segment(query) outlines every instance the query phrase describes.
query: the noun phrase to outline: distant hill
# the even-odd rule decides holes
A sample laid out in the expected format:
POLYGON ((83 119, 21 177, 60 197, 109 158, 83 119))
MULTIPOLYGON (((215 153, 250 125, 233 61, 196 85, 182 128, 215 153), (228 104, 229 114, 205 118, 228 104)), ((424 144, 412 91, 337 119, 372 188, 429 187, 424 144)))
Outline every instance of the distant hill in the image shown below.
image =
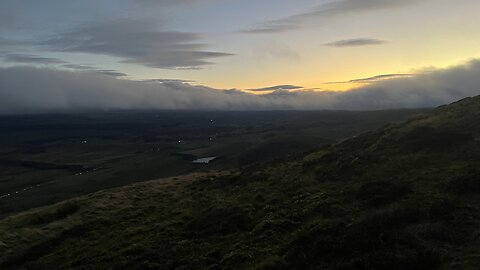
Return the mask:
MULTIPOLYGON (((51 206, 29 211, 0 221, 0 269, 329 269, 333 270, 364 269, 479 269, 480 256, 480 96, 463 100, 418 116, 402 124, 388 126, 321 149, 304 157, 247 168, 242 171, 215 172, 158 180, 100 192, 51 206)), ((261 150, 252 151, 252 158, 261 150)))

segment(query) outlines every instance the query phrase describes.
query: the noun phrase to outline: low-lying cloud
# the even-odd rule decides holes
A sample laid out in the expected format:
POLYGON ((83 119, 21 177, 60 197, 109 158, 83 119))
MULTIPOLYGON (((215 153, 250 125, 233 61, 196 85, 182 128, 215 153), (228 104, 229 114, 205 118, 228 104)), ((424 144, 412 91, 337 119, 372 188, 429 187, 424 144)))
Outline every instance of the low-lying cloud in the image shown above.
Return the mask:
POLYGON ((181 81, 172 80, 140 82, 120 79, 96 73, 27 67, 0 68, 0 113, 27 113, 59 111, 134 109, 205 110, 313 110, 325 109, 346 110, 371 110, 403 108, 431 107, 448 103, 467 97, 480 94, 480 60, 475 60, 462 65, 407 77, 403 77, 379 81, 369 85, 345 92, 296 90, 290 91, 278 91, 262 95, 255 95, 236 90, 220 90, 202 86, 197 86, 181 81))

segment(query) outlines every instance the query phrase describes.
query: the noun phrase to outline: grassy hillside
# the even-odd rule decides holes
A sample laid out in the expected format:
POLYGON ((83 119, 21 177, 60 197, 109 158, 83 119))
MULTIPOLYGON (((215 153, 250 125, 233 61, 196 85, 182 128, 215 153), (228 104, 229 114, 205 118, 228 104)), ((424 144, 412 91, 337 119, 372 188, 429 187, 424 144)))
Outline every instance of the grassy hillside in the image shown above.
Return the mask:
POLYGON ((480 96, 445 106, 401 124, 388 126, 321 149, 304 157, 247 168, 240 172, 228 171, 189 175, 149 182, 101 192, 0 220, 0 269, 329 269, 334 270, 363 269, 478 269, 480 262, 480 96))

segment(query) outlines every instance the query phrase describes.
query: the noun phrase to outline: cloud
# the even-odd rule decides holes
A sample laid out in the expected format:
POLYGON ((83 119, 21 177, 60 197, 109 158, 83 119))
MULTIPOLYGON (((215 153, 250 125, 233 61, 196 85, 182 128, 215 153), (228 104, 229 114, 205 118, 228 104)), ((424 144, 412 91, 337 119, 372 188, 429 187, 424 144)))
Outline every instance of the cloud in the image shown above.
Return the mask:
POLYGON ((279 91, 262 95, 250 94, 234 89, 224 91, 203 86, 194 86, 184 82, 144 82, 124 80, 96 73, 88 72, 59 70, 44 68, 20 67, 0 68, 0 113, 27 113, 61 111, 131 109, 204 110, 317 110, 321 109, 350 110, 375 110, 386 109, 432 107, 452 102, 466 97, 480 94, 480 60, 474 60, 465 64, 444 69, 430 71, 412 76, 379 81, 350 91, 343 92, 323 91, 324 92, 302 90, 293 92, 279 91))
POLYGON ((65 64, 66 62, 61 60, 57 58, 42 57, 40 56, 24 54, 8 54, 4 56, 3 55, 4 61, 12 63, 33 64, 41 64, 45 65, 60 64, 65 64))
POLYGON ((7 50, 11 52, 11 51, 16 49, 17 50, 20 48, 27 47, 32 45, 32 43, 28 41, 24 41, 0 37, 0 48, 7 50))
POLYGON ((278 91, 286 91, 302 89, 305 88, 301 86, 289 85, 279 85, 275 86, 262 88, 252 89, 247 89, 250 91, 259 92, 278 91))
POLYGON ((357 39, 352 39, 340 40, 325 44, 326 46, 333 47, 343 48, 346 47, 358 47, 362 46, 381 45, 387 43, 387 41, 378 39, 366 38, 355 38, 357 39))
POLYGON ((132 2, 137 4, 140 3, 147 4, 151 4, 165 6, 176 6, 180 5, 193 4, 204 3, 214 1, 212 0, 129 0, 132 2))
POLYGON ((332 18, 338 16, 356 13, 361 13, 388 9, 399 8, 421 2, 426 0, 347 0, 339 0, 321 4, 312 10, 304 13, 294 15, 284 18, 264 23, 242 31, 240 32, 255 34, 276 33, 283 32, 300 28, 302 24, 312 20, 323 20, 332 18))
POLYGON ((192 86, 188 84, 176 82, 163 83, 130 81, 88 72, 76 72, 52 69, 25 67, 15 67, 13 68, 0 68, 0 109, 3 113, 36 112, 63 110, 97 110, 120 109, 215 109, 219 110, 242 109, 259 109, 263 107, 261 99, 252 95, 243 93, 239 91, 231 91, 225 92, 202 86, 192 86))
POLYGON ((93 66, 77 64, 66 64, 62 66, 70 69, 79 70, 94 70, 98 68, 93 67, 93 66))
POLYGON ((149 79, 151 80, 146 80, 142 81, 142 82, 165 83, 193 83, 196 81, 192 80, 174 79, 149 79))
POLYGON ((169 31, 159 31, 154 23, 149 20, 120 20, 122 21, 95 23, 84 25, 39 43, 48 50, 64 52, 74 52, 105 55, 112 56, 120 58, 122 62, 140 64, 148 67, 172 69, 194 69, 211 64, 213 59, 223 57, 230 56, 233 54, 204 50, 208 45, 200 42, 203 38, 200 34, 193 33, 169 31))
POLYGON ((413 76, 400 77, 395 79, 381 80, 366 86, 355 89, 340 97, 340 103, 344 106, 354 109, 364 109, 369 107, 373 109, 405 108, 431 107, 445 104, 470 96, 480 95, 480 78, 478 75, 480 71, 480 60, 473 60, 465 64, 444 69, 432 70, 413 76))
POLYGON ((56 22, 56 26, 69 25, 73 22, 92 20, 96 18, 113 19, 125 18, 126 16, 147 17, 146 15, 153 15, 157 18, 177 7, 188 8, 188 5, 208 3, 215 0, 88 0, 76 1, 54 0, 0 0, 0 30, 6 29, 11 30, 40 30, 45 31, 46 23, 53 27, 56 22), (57 22, 63 22, 59 25, 57 22))
POLYGON ((105 69, 101 70, 94 71, 100 74, 101 74, 114 77, 123 77, 128 76, 128 74, 114 70, 105 69))
POLYGON ((61 66, 63 67, 79 71, 81 71, 93 73, 115 77, 125 77, 129 75, 127 74, 116 70, 108 69, 99 69, 95 67, 87 65, 71 64, 65 64, 61 66))
POLYGON ((115 77, 124 77, 129 75, 127 74, 116 70, 108 69, 99 69, 91 66, 85 65, 71 64, 67 62, 57 58, 43 57, 34 55, 22 54, 9 54, 2 56, 5 62, 21 64, 46 65, 61 65, 66 68, 77 70, 86 71, 110 76, 115 77))
POLYGON ((299 27, 296 23, 290 22, 281 22, 281 20, 276 21, 268 22, 262 24, 253 26, 247 29, 240 30, 239 33, 248 34, 266 34, 279 33, 291 30, 298 29, 299 27))
POLYGON ((335 84, 354 83, 372 83, 381 81, 391 79, 406 77, 412 77, 416 75, 414 74, 381 74, 383 75, 378 75, 370 77, 357 79, 354 79, 346 81, 334 82, 329 82, 325 84, 335 84))

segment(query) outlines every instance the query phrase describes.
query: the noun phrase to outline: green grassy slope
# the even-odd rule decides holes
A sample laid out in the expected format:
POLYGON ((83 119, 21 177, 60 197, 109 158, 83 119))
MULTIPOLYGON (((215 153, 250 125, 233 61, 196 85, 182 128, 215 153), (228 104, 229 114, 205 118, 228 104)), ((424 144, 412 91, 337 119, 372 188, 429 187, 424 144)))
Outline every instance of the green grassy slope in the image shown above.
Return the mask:
POLYGON ((44 208, 32 210, 0 221, 0 269, 333 269, 478 269, 480 259, 480 96, 442 107, 402 124, 389 126, 324 148, 303 158, 246 169, 241 172, 222 172, 192 175, 149 182, 97 193, 44 208))

